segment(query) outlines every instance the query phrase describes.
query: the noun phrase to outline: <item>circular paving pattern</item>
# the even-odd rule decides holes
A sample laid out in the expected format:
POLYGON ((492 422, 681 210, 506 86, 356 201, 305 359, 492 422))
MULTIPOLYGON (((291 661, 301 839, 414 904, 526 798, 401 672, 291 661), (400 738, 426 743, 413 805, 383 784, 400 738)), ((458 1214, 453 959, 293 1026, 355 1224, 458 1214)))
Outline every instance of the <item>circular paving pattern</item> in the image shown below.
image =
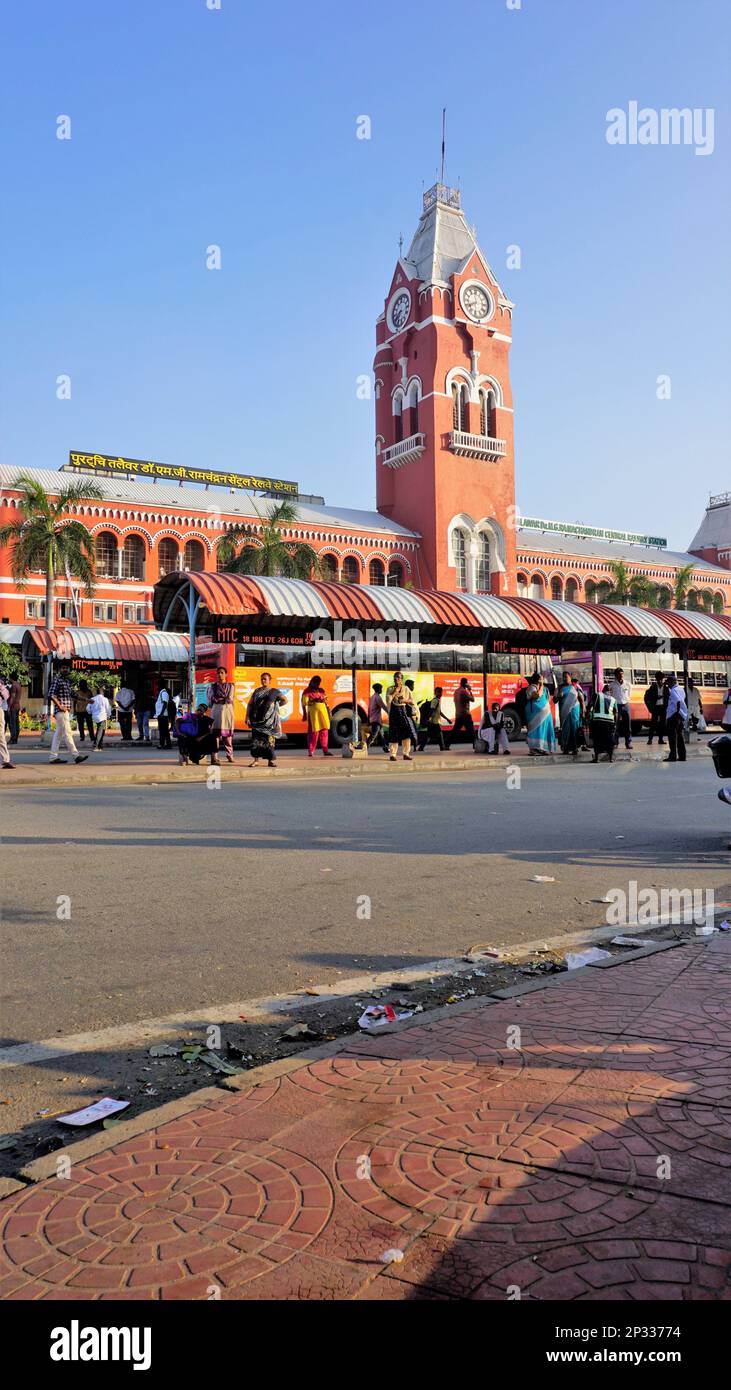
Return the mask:
POLYGON ((417 1138, 372 1126, 343 1145, 334 1164, 337 1182, 354 1202, 376 1215, 399 1221, 405 1208, 432 1217, 431 1233, 450 1238, 532 1244, 594 1234, 635 1219, 653 1205, 658 1194, 645 1190, 628 1191, 614 1184, 594 1183, 578 1175, 502 1162, 492 1157, 423 1143, 417 1138))
MULTIPOLYGON (((527 1259, 514 1259, 490 1276, 472 1296, 478 1299, 505 1300, 509 1288, 519 1291, 520 1299, 528 1301, 572 1300, 579 1301, 622 1301, 728 1299, 730 1293, 731 1251, 677 1240, 620 1238, 558 1246, 527 1259)), ((678 1342, 672 1338, 662 1345, 662 1349, 677 1349, 678 1342)))
POLYGON ((209 1285, 230 1289, 271 1271, 311 1244, 330 1218, 333 1198, 330 1184, 315 1163, 268 1143, 241 1143, 241 1152, 181 1151, 153 1140, 142 1150, 138 1140, 114 1152, 114 1167, 104 1154, 104 1174, 94 1172, 94 1162, 74 1168, 72 1180, 57 1180, 11 1199, 0 1237, 4 1249, 0 1272, 35 1281, 34 1298, 65 1288, 83 1298, 136 1292, 157 1297, 161 1290, 183 1297, 204 1296, 209 1285))
POLYGON ((474 1105, 487 1093, 499 1087, 516 1073, 500 1067, 491 1068, 470 1064, 435 1062, 423 1060, 394 1060, 336 1056, 290 1073, 288 1079, 292 1084, 321 1097, 406 1104, 432 1100, 448 1100, 460 1095, 474 1105))

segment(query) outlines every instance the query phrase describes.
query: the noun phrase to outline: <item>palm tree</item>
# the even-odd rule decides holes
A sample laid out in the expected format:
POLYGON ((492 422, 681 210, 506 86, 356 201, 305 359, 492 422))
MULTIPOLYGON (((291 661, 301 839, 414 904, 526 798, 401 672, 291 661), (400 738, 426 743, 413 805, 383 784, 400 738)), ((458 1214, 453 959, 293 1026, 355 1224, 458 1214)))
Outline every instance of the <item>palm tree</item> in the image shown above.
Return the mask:
POLYGON ((56 575, 64 571, 80 580, 88 597, 93 596, 95 581, 95 560, 93 542, 88 530, 81 522, 67 519, 68 511, 83 500, 100 500, 104 495, 94 482, 75 482, 61 488, 55 498, 50 498, 40 482, 23 474, 14 485, 22 491, 18 519, 0 528, 0 546, 9 546, 11 573, 19 589, 24 588, 30 575, 39 571, 46 574, 46 628, 53 628, 54 599, 56 575))
POLYGON ((676 609, 685 609, 687 602, 687 594, 695 564, 691 563, 679 568, 676 573, 674 587, 674 605, 676 609))
POLYGON ((231 524, 219 546, 219 556, 224 572, 305 579, 322 576, 322 566, 317 552, 308 543, 286 541, 282 535, 284 528, 292 526, 299 519, 296 507, 289 499, 272 504, 264 517, 261 532, 251 523, 231 524))
POLYGON ((613 576, 613 582, 605 587, 605 595, 602 601, 609 604, 626 605, 631 599, 631 581, 629 571, 624 561, 610 561, 609 568, 613 576))
POLYGON ((631 600, 634 605, 642 607, 657 607, 657 591, 658 587, 649 577, 642 575, 635 575, 630 581, 629 587, 631 600))

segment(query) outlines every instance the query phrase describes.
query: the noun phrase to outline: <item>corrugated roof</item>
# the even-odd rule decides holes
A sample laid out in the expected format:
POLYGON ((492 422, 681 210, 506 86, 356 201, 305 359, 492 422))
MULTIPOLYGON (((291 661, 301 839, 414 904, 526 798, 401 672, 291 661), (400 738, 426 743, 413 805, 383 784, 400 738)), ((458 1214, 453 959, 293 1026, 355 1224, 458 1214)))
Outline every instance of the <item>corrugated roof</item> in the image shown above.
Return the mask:
POLYGON ((691 563, 698 569, 728 577, 729 572, 687 552, 678 552, 621 541, 608 541, 563 532, 541 531, 537 529, 518 527, 516 531, 516 542, 518 551, 547 552, 551 554, 584 556, 612 560, 622 560, 647 565, 681 567, 691 563))
POLYGON ((715 548, 719 550, 729 550, 731 546, 731 500, 715 506, 709 506, 697 531, 691 542, 693 549, 715 548))
MULTIPOLYGON (((152 483, 142 478, 119 479, 99 476, 93 479, 106 499, 140 504, 152 508, 177 508, 183 511, 214 509, 228 516, 256 520, 262 517, 271 499, 253 495, 247 492, 214 487, 207 489, 190 484, 177 485, 166 482, 152 483)), ((314 505, 295 501, 301 523, 327 528, 343 527, 352 530, 366 530, 381 534, 418 538, 417 534, 374 511, 314 505)), ((0 488, 12 488, 23 473, 32 476, 49 492, 90 475, 61 472, 57 470, 0 465, 0 488)))

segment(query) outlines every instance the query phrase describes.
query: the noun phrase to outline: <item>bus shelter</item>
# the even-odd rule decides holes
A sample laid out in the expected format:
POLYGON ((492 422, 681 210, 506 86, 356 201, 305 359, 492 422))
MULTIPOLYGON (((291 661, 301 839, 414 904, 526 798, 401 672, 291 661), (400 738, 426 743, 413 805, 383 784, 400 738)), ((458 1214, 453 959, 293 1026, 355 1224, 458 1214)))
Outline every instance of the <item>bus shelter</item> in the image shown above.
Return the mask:
MULTIPOLYGON (((187 572, 168 574, 154 587, 154 620, 163 633, 183 630, 188 636, 190 691, 195 689, 195 651, 197 638, 204 635, 211 644, 236 641, 243 629, 275 637, 326 634, 339 641, 358 633, 365 641, 480 646, 483 653, 483 700, 487 701, 487 670, 489 653, 558 657, 567 652, 591 650, 595 690, 599 653, 620 648, 625 651, 670 652, 680 657, 687 684, 689 655, 731 655, 731 618, 699 612, 595 604, 583 605, 560 601, 349 584, 226 573, 187 572)), ((348 661, 353 677, 353 730, 358 726, 356 680, 357 658, 348 661)))

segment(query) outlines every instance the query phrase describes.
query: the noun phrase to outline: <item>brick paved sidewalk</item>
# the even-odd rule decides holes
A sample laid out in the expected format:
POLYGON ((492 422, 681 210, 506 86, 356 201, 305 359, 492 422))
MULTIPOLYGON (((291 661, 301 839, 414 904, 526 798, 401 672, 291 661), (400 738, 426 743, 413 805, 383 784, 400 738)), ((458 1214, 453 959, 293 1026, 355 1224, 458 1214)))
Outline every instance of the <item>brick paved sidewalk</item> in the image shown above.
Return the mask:
POLYGON ((205 1299, 216 1295, 236 1299, 505 1299, 511 1285, 526 1299, 730 1299, 731 1288, 731 940, 717 935, 610 969, 589 968, 512 999, 458 1006, 433 1020, 378 1039, 361 1037, 330 1053, 238 1091, 209 1090, 199 1107, 72 1166, 70 1178, 40 1181, 1 1202, 0 1296, 13 1299, 205 1299), (383 1263, 389 1247, 404 1252, 399 1263, 383 1263))

